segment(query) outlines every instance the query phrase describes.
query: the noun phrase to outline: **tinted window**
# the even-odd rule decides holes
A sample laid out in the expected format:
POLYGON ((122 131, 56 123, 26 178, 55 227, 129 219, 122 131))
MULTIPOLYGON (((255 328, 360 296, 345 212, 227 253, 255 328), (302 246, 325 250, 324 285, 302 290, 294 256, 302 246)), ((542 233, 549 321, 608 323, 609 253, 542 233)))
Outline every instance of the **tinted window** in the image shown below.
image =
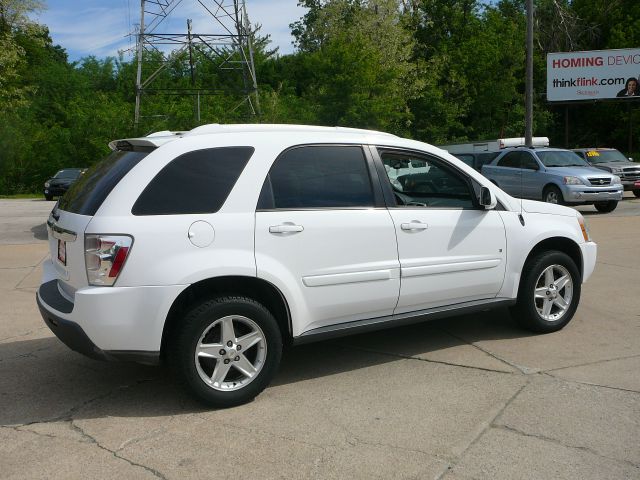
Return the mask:
POLYGON ((499 153, 495 152, 491 152, 493 153, 482 153, 478 155, 478 170, 482 166, 486 164, 491 163, 496 157, 499 153))
POLYGON ((468 184, 462 176, 451 168, 447 168, 443 162, 417 156, 410 153, 388 152, 381 152, 382 160, 390 182, 394 191, 398 206, 415 206, 441 208, 475 208, 468 184))
POLYGON ((110 155, 93 166, 75 182, 60 200, 58 206, 62 210, 83 215, 93 216, 111 191, 124 176, 143 158, 150 152, 146 151, 113 151, 110 155))
POLYGON ((521 161, 520 152, 507 152, 503 158, 498 161, 497 166, 503 167, 514 168, 521 168, 521 161))
POLYGON ((472 167, 474 167, 474 156, 470 154, 455 154, 453 155, 462 161, 466 164, 472 167))
POLYGON ((522 164, 522 168, 527 169, 533 170, 537 170, 540 168, 539 167, 536 161, 531 154, 530 154, 526 152, 522 152, 521 154, 522 164))
POLYGON ((306 208, 370 207, 374 205, 374 198, 365 157, 360 146, 309 146, 290 149, 283 153, 274 163, 265 182, 259 203, 258 208, 283 208, 287 209, 306 208))
POLYGON ((158 215, 208 213, 216 212, 221 208, 254 151, 253 147, 223 147, 193 151, 182 155, 173 160, 160 171, 147 186, 137 200, 132 209, 133 215, 158 215))

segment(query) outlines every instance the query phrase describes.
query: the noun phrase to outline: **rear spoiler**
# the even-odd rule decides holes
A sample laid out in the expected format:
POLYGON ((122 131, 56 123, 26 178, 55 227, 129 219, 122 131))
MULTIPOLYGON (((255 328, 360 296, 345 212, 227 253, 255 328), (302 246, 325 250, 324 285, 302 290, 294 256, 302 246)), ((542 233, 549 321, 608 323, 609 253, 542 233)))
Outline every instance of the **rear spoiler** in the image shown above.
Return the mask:
POLYGON ((145 137, 119 139, 109 142, 108 145, 111 150, 131 151, 135 150, 140 151, 150 151, 164 144, 177 139, 181 137, 186 132, 178 131, 162 131, 153 133, 145 137))

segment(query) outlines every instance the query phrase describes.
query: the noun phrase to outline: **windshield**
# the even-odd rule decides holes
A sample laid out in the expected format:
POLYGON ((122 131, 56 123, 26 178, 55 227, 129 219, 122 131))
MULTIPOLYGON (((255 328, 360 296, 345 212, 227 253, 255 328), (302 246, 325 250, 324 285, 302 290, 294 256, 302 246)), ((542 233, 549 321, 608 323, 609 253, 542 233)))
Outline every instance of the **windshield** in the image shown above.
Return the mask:
POLYGON ((579 166, 584 167, 588 166, 588 163, 581 159, 575 152, 559 150, 561 151, 540 151, 536 152, 539 158, 545 167, 562 167, 579 166))
POLYGON ((617 162, 630 162, 622 153, 617 150, 614 149, 610 150, 592 150, 585 152, 589 162, 596 164, 600 163, 617 162))
POLYGON ((117 150, 88 169, 80 179, 74 183, 64 196, 60 199, 58 207, 62 210, 83 215, 94 215, 103 202, 111 191, 126 174, 143 158, 148 155, 149 151, 121 151, 117 150))
POLYGON ((53 178, 59 179, 66 178, 71 179, 75 179, 79 177, 81 172, 81 169, 65 169, 57 172, 53 178))

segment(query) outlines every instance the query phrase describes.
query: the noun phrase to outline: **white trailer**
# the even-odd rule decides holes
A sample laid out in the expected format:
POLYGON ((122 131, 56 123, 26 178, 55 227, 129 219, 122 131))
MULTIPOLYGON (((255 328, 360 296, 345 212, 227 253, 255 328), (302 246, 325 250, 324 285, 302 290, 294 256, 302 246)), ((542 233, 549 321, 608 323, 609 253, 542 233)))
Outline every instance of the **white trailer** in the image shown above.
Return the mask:
MULTIPOLYGON (((525 146, 525 137, 514 137, 512 138, 506 138, 491 140, 485 140, 468 143, 461 143, 438 146, 452 154, 472 153, 491 152, 499 152, 506 147, 525 146)), ((533 137, 533 147, 544 147, 549 146, 549 137, 533 137)))

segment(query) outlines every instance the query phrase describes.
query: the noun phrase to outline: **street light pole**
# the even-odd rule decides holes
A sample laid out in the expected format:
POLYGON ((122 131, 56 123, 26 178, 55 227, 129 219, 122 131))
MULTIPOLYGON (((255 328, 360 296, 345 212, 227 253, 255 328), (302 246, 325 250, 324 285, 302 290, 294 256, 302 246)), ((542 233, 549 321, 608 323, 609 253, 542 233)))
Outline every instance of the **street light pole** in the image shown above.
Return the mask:
POLYGON ((533 0, 526 0, 527 25, 526 40, 526 71, 525 94, 525 143, 527 147, 531 148, 533 144, 532 138, 533 136, 533 0))

